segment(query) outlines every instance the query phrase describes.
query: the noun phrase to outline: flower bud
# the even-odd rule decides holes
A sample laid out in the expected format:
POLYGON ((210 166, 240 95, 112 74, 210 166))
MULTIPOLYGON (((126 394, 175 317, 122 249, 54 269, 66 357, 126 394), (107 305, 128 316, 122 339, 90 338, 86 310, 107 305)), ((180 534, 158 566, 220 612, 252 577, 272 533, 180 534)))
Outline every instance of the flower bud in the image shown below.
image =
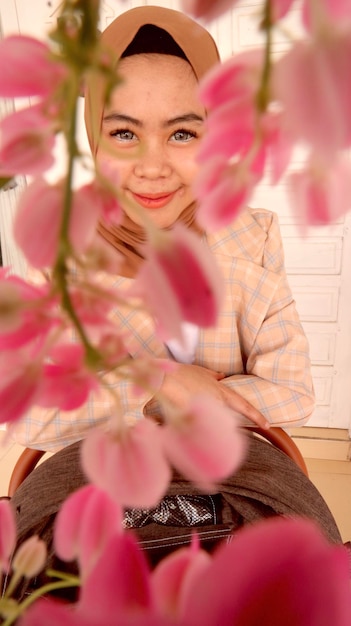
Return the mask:
POLYGON ((47 551, 45 542, 40 539, 37 535, 33 535, 20 546, 16 552, 12 562, 12 569, 17 575, 19 574, 27 578, 31 578, 37 575, 44 567, 46 559, 47 551))

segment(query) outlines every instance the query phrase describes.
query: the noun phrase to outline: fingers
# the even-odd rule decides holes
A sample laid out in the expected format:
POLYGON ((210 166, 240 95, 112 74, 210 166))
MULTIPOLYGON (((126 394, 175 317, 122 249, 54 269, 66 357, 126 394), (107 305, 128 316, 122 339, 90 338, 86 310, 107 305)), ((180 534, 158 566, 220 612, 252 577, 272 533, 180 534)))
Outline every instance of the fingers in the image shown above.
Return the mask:
POLYGON ((235 411, 241 414, 255 424, 264 429, 270 429, 270 424, 262 413, 244 398, 234 391, 225 387, 224 392, 224 398, 227 404, 235 411))
POLYGON ((226 376, 223 372, 213 372, 215 376, 215 379, 219 381, 219 380, 223 380, 226 376))

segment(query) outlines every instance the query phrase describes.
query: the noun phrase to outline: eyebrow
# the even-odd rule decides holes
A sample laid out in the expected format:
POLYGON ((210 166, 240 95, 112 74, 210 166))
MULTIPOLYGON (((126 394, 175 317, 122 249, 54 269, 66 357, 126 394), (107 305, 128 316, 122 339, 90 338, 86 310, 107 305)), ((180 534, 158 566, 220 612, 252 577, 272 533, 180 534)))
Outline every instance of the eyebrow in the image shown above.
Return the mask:
MULTIPOLYGON (((177 116, 166 121, 163 125, 165 127, 170 127, 174 125, 183 123, 188 122, 197 122, 201 123, 204 122, 204 118, 196 113, 191 112, 183 115, 177 116)), ((103 122, 123 122, 134 125, 138 127, 142 127, 143 123, 138 119, 128 115, 113 112, 103 117, 103 122)))

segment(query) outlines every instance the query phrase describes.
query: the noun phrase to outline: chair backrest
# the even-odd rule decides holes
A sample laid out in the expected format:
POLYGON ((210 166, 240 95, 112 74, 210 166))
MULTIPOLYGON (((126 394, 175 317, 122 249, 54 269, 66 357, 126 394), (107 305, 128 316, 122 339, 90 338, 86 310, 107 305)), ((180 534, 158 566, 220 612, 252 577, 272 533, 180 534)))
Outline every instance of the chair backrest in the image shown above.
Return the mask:
POLYGON ((45 453, 45 451, 28 448, 24 448, 17 461, 11 474, 9 483, 8 492, 8 496, 11 497, 13 496, 16 490, 22 483, 27 476, 31 473, 45 453))

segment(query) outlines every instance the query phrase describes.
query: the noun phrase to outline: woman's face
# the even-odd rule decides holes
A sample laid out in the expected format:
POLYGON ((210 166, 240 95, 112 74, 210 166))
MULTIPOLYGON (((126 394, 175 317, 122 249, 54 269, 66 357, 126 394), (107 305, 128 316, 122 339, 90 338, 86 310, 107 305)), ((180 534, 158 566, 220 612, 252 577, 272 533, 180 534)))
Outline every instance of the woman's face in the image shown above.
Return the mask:
POLYGON ((182 212, 194 200, 191 187, 198 168, 196 157, 200 140, 204 133, 205 111, 197 96, 197 80, 190 65, 182 58, 155 54, 129 56, 120 62, 118 70, 124 82, 115 90, 104 114, 102 128, 102 138, 97 154, 97 162, 101 165, 106 164, 115 171, 121 188, 123 208, 135 223, 143 224, 138 216, 130 207, 131 202, 143 208, 158 227, 165 228, 173 224, 182 212))

